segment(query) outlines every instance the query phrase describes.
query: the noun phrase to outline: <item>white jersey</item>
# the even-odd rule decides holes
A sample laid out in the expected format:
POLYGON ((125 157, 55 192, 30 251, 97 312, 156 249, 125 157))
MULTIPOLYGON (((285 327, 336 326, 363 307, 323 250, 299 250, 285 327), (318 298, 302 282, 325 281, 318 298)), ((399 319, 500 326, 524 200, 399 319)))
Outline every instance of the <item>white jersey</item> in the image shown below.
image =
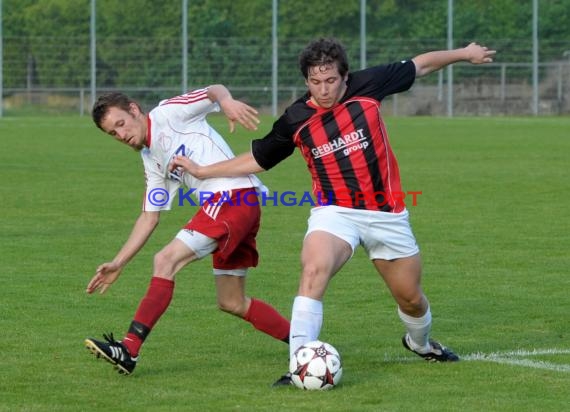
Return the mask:
POLYGON ((208 98, 206 89, 201 89, 162 101, 148 114, 148 127, 147 146, 141 152, 146 178, 146 190, 143 203, 143 211, 153 211, 170 210, 173 200, 184 185, 199 202, 203 202, 210 194, 227 190, 242 188, 256 188, 259 192, 267 190, 256 176, 221 178, 198 179, 188 173, 178 170, 173 173, 168 172, 169 164, 174 155, 186 156, 200 165, 206 165, 233 158, 234 154, 223 138, 208 124, 206 117, 209 113, 221 111, 219 105, 208 98))

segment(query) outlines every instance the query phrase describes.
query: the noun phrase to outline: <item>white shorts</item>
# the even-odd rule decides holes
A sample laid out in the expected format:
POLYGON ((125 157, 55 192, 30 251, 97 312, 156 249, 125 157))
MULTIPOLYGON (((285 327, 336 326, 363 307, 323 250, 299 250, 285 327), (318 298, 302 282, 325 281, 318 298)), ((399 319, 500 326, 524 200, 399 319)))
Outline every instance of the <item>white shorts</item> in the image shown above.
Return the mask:
POLYGON ((362 245, 367 252, 370 259, 380 259, 389 260, 413 256, 420 252, 409 222, 409 215, 407 210, 397 213, 392 213, 348 208, 331 205, 311 209, 306 236, 313 231, 325 231, 347 242, 354 251, 358 245, 362 245))
MULTIPOLYGON (((176 239, 181 241, 190 249, 191 249, 199 260, 206 256, 213 253, 217 249, 218 245, 217 241, 199 232, 186 229, 181 229, 176 236, 176 239)), ((214 275, 246 276, 247 272, 247 268, 223 269, 214 268, 213 271, 214 275)))

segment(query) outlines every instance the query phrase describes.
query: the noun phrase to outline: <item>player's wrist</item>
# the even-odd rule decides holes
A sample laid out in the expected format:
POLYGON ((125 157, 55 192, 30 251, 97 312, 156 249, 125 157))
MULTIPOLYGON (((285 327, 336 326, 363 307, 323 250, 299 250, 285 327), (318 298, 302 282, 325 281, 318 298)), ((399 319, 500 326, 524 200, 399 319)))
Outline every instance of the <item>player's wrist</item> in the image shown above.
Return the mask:
POLYGON ((127 264, 128 260, 124 258, 116 257, 111 263, 113 266, 115 270, 122 270, 125 265, 127 264))

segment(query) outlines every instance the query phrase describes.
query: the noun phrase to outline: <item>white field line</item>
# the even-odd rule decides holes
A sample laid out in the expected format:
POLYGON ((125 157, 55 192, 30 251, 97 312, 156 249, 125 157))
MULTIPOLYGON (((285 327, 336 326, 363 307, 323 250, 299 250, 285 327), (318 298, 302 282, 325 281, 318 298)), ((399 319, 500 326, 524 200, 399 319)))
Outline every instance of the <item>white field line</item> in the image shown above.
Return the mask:
MULTIPOLYGON (((476 353, 465 355, 460 355, 461 361, 482 361, 533 368, 547 370, 570 373, 570 364, 562 364, 528 359, 528 357, 544 355, 559 355, 570 354, 570 349, 555 349, 544 349, 522 350, 488 353, 476 353)), ((387 355, 385 361, 409 362, 417 359, 406 357, 389 358, 387 355)))
POLYGON ((490 353, 491 354, 477 353, 463 356, 464 359, 477 358, 473 360, 481 360, 480 357, 492 357, 496 356, 505 357, 521 357, 541 355, 551 355, 570 354, 570 349, 555 349, 544 349, 522 350, 511 351, 490 353))
POLYGON ((528 357, 540 355, 549 355, 570 354, 570 349, 535 349, 530 351, 526 350, 518 350, 514 351, 490 353, 491 354, 478 353, 462 356, 462 360, 471 361, 485 361, 497 363, 549 370, 563 372, 570 372, 570 364, 559 364, 542 361, 535 361, 526 358, 528 357))

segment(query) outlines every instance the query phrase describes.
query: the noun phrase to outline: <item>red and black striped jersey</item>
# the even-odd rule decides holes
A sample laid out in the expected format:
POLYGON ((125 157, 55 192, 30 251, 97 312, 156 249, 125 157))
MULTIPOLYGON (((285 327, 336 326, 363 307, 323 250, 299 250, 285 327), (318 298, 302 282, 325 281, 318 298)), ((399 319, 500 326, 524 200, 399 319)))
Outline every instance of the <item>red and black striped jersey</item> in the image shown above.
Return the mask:
POLYGON ((389 143, 387 132, 381 114, 381 101, 388 95, 408 90, 415 80, 415 65, 411 60, 371 68, 350 73, 347 80, 347 90, 338 104, 329 109, 323 109, 313 104, 308 93, 292 104, 276 122, 268 135, 252 142, 252 154, 260 166, 268 170, 293 153, 295 147, 299 148, 309 168, 312 178, 314 196, 325 203, 351 208, 401 212, 404 208, 398 164, 389 143))

